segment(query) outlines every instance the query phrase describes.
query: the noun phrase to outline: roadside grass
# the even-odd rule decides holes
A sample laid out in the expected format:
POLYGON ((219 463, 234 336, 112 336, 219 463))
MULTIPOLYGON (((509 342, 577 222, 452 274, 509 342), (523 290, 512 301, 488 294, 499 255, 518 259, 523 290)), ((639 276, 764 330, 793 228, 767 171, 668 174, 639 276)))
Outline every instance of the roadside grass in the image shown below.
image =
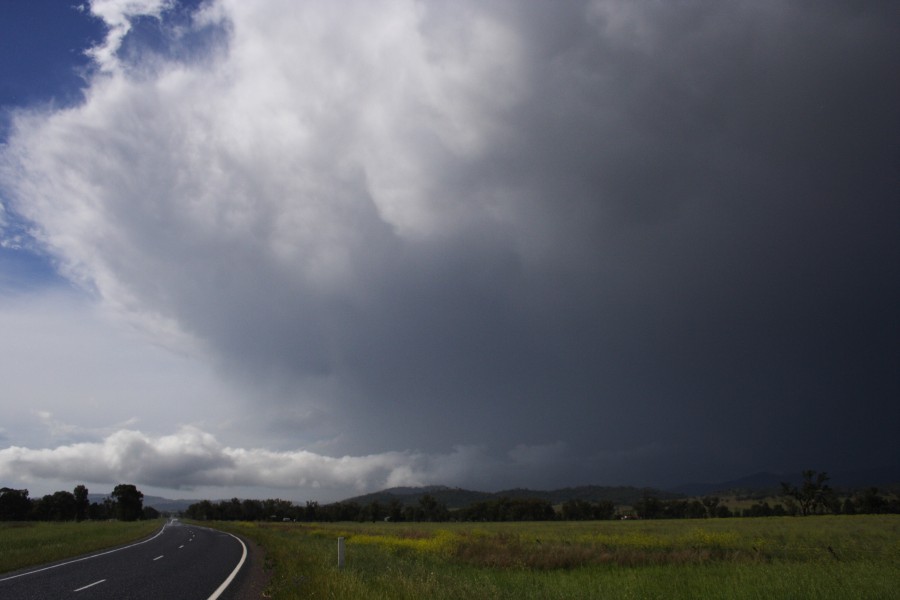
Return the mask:
POLYGON ((20 569, 73 557, 135 541, 154 533, 163 525, 163 520, 129 522, 105 521, 64 522, 60 523, 36 522, 0 522, 0 574, 20 569))
POLYGON ((881 599, 895 596, 900 578, 900 517, 880 515, 792 518, 520 523, 342 523, 330 524, 213 522, 204 524, 247 536, 266 548, 266 566, 274 571, 267 592, 275 599, 320 598, 431 599, 541 599, 712 598, 767 599, 774 598, 881 599), (337 537, 345 537, 346 567, 337 569, 337 537))

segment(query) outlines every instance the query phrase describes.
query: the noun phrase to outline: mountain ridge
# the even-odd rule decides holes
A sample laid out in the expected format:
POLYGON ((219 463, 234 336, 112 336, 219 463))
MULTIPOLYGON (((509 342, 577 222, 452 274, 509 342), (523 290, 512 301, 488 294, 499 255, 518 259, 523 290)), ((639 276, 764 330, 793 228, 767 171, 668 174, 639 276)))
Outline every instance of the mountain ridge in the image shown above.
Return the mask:
POLYGON ((581 500, 591 502, 609 501, 619 505, 630 505, 640 500, 644 495, 649 494, 661 499, 673 499, 681 497, 679 493, 652 488, 642 488, 631 486, 609 486, 585 485, 549 490, 535 490, 524 488, 516 488, 492 492, 487 492, 442 486, 426 486, 422 488, 390 488, 345 499, 341 502, 365 505, 375 501, 386 505, 396 500, 405 506, 417 504, 422 497, 429 495, 449 509, 463 508, 479 502, 486 502, 503 498, 514 499, 536 499, 548 501, 553 504, 559 504, 569 500, 581 500))

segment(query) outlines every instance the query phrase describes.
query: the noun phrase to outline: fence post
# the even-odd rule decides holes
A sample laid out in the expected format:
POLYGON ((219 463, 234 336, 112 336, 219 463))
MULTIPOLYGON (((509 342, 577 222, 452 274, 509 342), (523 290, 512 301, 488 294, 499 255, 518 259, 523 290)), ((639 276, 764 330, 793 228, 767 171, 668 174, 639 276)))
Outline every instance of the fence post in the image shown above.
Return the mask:
POLYGON ((344 538, 339 536, 338 541, 338 568, 343 568, 344 564, 344 538))

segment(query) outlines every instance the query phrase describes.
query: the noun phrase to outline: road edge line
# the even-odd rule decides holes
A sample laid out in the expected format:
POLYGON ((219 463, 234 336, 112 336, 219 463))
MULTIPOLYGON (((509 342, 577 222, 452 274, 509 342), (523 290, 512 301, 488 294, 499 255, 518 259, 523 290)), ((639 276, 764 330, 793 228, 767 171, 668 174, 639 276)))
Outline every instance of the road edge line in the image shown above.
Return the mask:
POLYGON ((241 559, 233 571, 213 593, 207 600, 217 600, 220 596, 232 582, 242 567, 248 555, 248 551, 244 542, 238 537, 228 532, 224 532, 220 530, 214 530, 220 533, 225 533, 238 541, 241 545, 243 550, 241 559))

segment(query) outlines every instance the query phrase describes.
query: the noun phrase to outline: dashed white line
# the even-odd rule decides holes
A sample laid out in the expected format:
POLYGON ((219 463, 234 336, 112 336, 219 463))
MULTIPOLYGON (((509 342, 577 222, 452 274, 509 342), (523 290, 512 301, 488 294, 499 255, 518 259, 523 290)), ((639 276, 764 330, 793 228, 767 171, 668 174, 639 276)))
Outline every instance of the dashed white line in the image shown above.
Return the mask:
POLYGON ((104 582, 107 580, 103 579, 87 585, 77 589, 73 590, 73 592, 79 592, 104 582))
POLYGON ((163 558, 164 556, 165 555, 161 555, 154 558, 153 561, 156 561, 163 558))
POLYGON ((184 545, 183 544, 179 546, 178 549, 180 549, 184 548, 184 545))

